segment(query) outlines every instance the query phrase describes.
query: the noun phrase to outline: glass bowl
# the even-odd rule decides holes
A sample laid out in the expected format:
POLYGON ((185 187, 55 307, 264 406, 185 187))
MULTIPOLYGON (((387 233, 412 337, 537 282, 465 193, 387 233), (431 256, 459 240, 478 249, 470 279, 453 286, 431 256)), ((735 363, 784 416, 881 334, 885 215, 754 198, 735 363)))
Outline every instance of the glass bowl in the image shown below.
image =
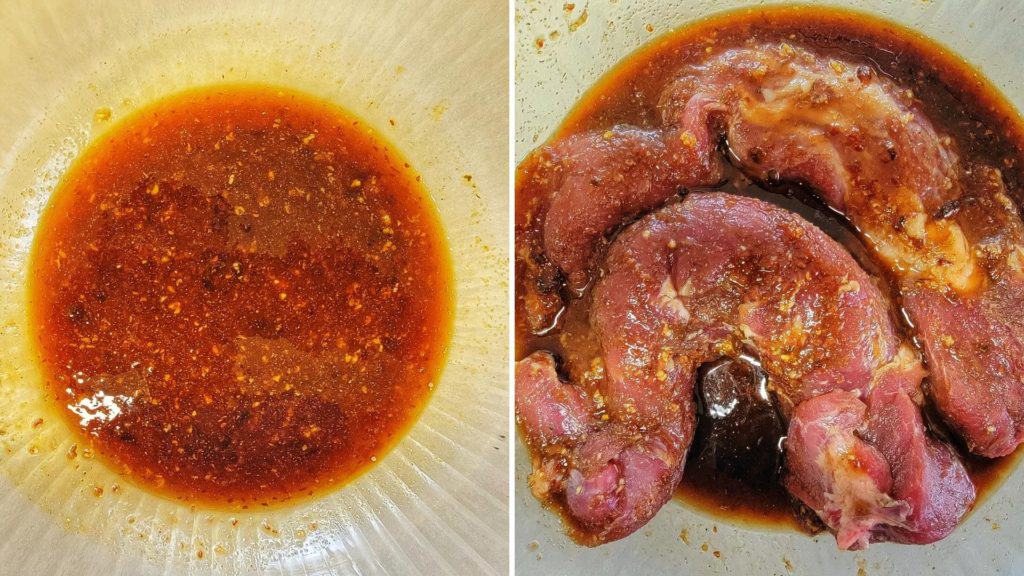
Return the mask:
POLYGON ((185 1, 81 2, 44 3, 14 0, 0 6, 0 269, 0 548, 0 574, 378 574, 505 573, 507 560, 507 317, 508 101, 507 10, 449 0, 414 2, 185 1), (440 212, 453 255, 456 283, 456 319, 447 362, 430 402, 410 432, 377 465, 347 485, 309 502, 265 511, 231 513, 193 508, 153 495, 120 479, 96 459, 66 457, 75 437, 41 394, 40 376, 26 323, 25 264, 39 212, 75 155, 112 124, 94 111, 109 108, 114 121, 148 102, 190 87, 230 82, 263 83, 297 89, 334 102, 362 118, 403 153, 423 179, 440 212))
MULTIPOLYGON (((517 441, 515 464, 515 547, 517 573, 542 575, 581 574, 779 574, 1024 574, 1024 556, 1018 538, 1024 530, 1024 507, 1019 499, 1024 489, 1024 468, 1018 467, 988 496, 948 538, 929 546, 873 545, 865 552, 839 552, 830 533, 812 537, 789 530, 776 530, 713 517, 673 499, 646 526, 628 538, 592 549, 575 545, 564 533, 557 516, 541 507, 526 485, 531 463, 524 445, 517 441), (685 528, 687 543, 679 536, 685 528)), ((551 135, 581 95, 619 61, 661 35, 718 12, 792 2, 725 0, 594 0, 576 3, 572 11, 561 2, 518 1, 516 13, 515 108, 517 162, 551 135)), ((898 22, 940 42, 972 63, 1020 110, 1024 107, 1024 69, 1018 56, 1024 52, 1024 38, 1015 22, 1020 8, 1017 2, 831 0, 814 4, 854 9, 898 22)))

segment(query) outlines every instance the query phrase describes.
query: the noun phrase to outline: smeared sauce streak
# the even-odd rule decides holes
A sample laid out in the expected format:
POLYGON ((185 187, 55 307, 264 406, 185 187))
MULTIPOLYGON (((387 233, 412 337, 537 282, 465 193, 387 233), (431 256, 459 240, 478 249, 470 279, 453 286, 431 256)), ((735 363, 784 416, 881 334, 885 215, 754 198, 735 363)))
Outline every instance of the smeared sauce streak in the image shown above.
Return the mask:
POLYGON ((237 86, 200 89, 161 100, 121 122, 83 154, 62 182, 40 223, 30 270, 32 306, 41 358, 51 392, 71 426, 120 474, 160 493, 192 503, 240 508, 291 501, 340 484, 378 461, 418 415, 436 381, 447 346, 452 305, 450 264, 435 208, 410 167, 362 122, 316 99, 267 87, 237 86))
MULTIPOLYGON (((661 123, 657 104, 662 88, 685 63, 702 59, 711 51, 750 42, 787 40, 812 47, 825 54, 873 62, 878 70, 911 89, 934 123, 957 140, 964 158, 1000 168, 1010 196, 1020 205, 1024 197, 1024 127, 1010 104, 971 67, 925 38, 889 23, 851 11, 805 7, 779 7, 737 11, 697 22, 653 42, 623 60, 584 95, 557 130, 552 140, 588 130, 604 130, 618 123, 656 129, 661 123)), ((749 523, 816 531, 821 527, 814 515, 798 507, 778 482, 783 463, 780 447, 785 431, 768 400, 753 395, 761 376, 756 367, 739 361, 724 360, 701 370, 698 385, 699 424, 677 494, 683 501, 712 515, 749 523), (732 390, 735 401, 714 406, 714 392, 732 390)), ((570 303, 559 315, 558 324, 542 335, 529 333, 520 288, 517 284, 516 315, 516 358, 544 349, 554 352, 574 381, 585 382, 585 365, 600 351, 587 322, 588 295, 573 300, 563 289, 563 298, 570 303)), ((753 182, 729 165, 724 183, 713 189, 762 198, 799 213, 845 246, 862 266, 888 289, 890 282, 848 223, 799 186, 753 182)), ((516 182, 516 247, 540 241, 544 194, 549 190, 545 168, 534 155, 518 167, 516 182)), ((930 430, 954 442, 979 492, 978 502, 1007 475, 1024 451, 996 461, 971 455, 945 428, 930 406, 925 409, 930 430)), ((522 259, 517 259, 517 283, 524 277, 522 259)), ((903 331, 910 332, 903 315, 897 315, 903 331)))

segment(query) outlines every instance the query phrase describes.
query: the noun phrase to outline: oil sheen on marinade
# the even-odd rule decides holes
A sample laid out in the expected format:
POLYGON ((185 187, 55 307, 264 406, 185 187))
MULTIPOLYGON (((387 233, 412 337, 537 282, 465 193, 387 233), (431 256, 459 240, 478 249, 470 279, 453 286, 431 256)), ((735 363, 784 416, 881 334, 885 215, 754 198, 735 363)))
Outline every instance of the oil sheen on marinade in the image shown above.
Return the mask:
POLYGON ((241 507, 284 501, 341 483, 379 459, 412 422, 427 399, 440 370, 449 334, 452 284, 447 252, 434 208, 407 163, 360 121, 308 96, 262 87, 219 87, 184 93, 161 101, 124 120, 86 150, 62 182, 40 224, 31 267, 31 297, 39 351, 52 394, 85 445, 102 455, 117 472, 161 493, 190 502, 241 507))
MULTIPOLYGON (((721 46, 737 46, 748 42, 789 40, 846 58, 864 59, 912 90, 934 123, 957 139, 964 157, 1001 168, 1008 192, 1020 203, 1024 138, 1012 112, 969 66, 944 54, 927 41, 892 29, 889 25, 854 13, 812 8, 790 7, 764 11, 734 13, 702 22, 675 33, 628 58, 596 84, 573 109, 551 140, 587 130, 605 129, 618 123, 650 128, 661 125, 657 105, 661 90, 681 66, 721 46)), ((778 480, 783 464, 780 443, 786 430, 765 394, 759 394, 761 376, 755 363, 724 360, 701 369, 697 388, 698 426, 677 495, 685 501, 718 515, 754 522, 816 528, 820 525, 814 514, 798 509, 778 480)), ((854 230, 806 191, 789 185, 769 188, 751 181, 734 168, 727 165, 723 184, 713 189, 766 199, 800 214, 844 245, 867 271, 887 283, 884 273, 874 264, 854 230)), ((572 300, 553 329, 539 336, 529 333, 520 296, 516 301, 517 359, 537 350, 550 350, 561 356, 592 357, 597 350, 586 321, 587 296, 572 300)), ((1010 468, 1021 453, 994 461, 970 455, 927 406, 925 413, 931 430, 946 437, 956 445, 981 498, 1010 468)), ((539 221, 528 218, 545 188, 542 169, 527 162, 517 169, 517 235, 528 234, 539 221)), ((517 280, 525 276, 517 269, 517 280)))

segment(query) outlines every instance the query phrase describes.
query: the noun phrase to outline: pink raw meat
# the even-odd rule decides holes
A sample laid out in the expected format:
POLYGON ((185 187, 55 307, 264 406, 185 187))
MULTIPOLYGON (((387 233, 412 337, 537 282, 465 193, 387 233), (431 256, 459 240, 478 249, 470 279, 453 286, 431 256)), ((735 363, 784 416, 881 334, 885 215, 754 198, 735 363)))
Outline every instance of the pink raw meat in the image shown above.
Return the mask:
POLYGON ((885 301, 871 280, 839 245, 795 214, 756 200, 719 194, 696 194, 646 217, 622 232, 607 254, 607 274, 595 285, 590 320, 600 336, 605 377, 597 390, 588 390, 588 404, 578 403, 580 388, 568 394, 547 354, 538 352, 517 366, 517 416, 536 458, 531 484, 537 497, 562 505, 588 544, 618 539, 644 525, 667 500, 680 477, 694 426, 693 384, 697 367, 707 361, 744 352, 759 356, 775 394, 794 426, 809 430, 819 415, 802 404, 825 395, 840 393, 868 409, 850 410, 849 403, 819 401, 826 422, 840 435, 875 434, 875 440, 828 443, 798 440, 786 448, 791 468, 799 475, 801 490, 793 490, 838 534, 841 547, 859 547, 881 539, 910 542, 932 541, 947 535, 973 502, 974 491, 961 465, 947 449, 926 436, 915 401, 922 373, 917 358, 895 335, 885 301), (868 466, 858 482, 835 482, 851 475, 820 456, 825 453, 862 455, 868 466), (886 404, 900 407, 904 416, 914 416, 900 428, 891 425, 890 407, 875 406, 873 387, 885 384, 886 404), (551 437, 553 426, 538 423, 568 420, 587 423, 585 431, 551 437), (933 471, 949 481, 921 490, 933 471), (838 498, 872 506, 824 506, 838 498), (558 400, 558 417, 551 417, 551 396, 573 401, 558 400), (542 373, 544 377, 519 384, 524 375, 542 373), (899 454, 888 448, 902 444, 899 454))

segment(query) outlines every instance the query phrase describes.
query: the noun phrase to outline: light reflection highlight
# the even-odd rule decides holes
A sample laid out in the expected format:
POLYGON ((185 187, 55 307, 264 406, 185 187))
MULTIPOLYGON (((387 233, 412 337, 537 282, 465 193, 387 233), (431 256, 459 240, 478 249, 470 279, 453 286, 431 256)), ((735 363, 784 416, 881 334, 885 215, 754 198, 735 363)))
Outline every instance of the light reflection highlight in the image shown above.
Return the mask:
POLYGON ((125 395, 109 395, 101 390, 94 395, 85 397, 72 404, 67 405, 68 409, 79 417, 81 426, 87 427, 95 423, 110 422, 116 418, 127 408, 131 405, 133 398, 125 395))

